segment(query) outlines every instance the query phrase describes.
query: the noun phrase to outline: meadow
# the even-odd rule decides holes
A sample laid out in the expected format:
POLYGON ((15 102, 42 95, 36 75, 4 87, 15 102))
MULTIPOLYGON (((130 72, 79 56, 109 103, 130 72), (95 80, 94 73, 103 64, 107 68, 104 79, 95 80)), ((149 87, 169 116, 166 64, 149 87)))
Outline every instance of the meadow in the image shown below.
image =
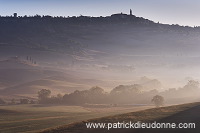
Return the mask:
POLYGON ((0 132, 5 133, 14 133, 12 132, 18 133, 16 132, 25 133, 32 133, 39 132, 45 129, 51 128, 55 128, 59 126, 66 125, 76 122, 84 121, 90 119, 98 118, 107 116, 120 114, 137 111, 152 108, 152 106, 117 106, 119 107, 103 106, 100 107, 96 106, 85 107, 79 106, 68 106, 62 105, 64 106, 52 105, 41 105, 36 104, 32 105, 12 105, 0 106, 0 132))
POLYGON ((103 133, 101 132, 108 133, 172 133, 170 132, 177 133, 199 133, 200 129, 200 124, 199 120, 200 118, 199 114, 200 108, 200 102, 195 102, 197 103, 192 103, 176 105, 168 106, 164 107, 154 108, 126 113, 103 117, 100 118, 90 119, 86 121, 78 122, 55 128, 51 128, 40 133, 95 133, 103 133), (103 128, 86 128, 86 123, 106 123, 127 122, 131 122, 135 123, 139 121, 142 122, 148 122, 152 123, 156 121, 156 122, 163 123, 184 123, 182 122, 190 123, 188 122, 195 123, 195 127, 197 128, 191 128, 185 129, 187 128, 177 129, 179 128, 171 129, 170 128, 164 129, 160 128, 156 129, 152 128, 152 129, 147 128, 147 129, 137 129, 129 128, 131 129, 115 128, 111 129, 103 128))

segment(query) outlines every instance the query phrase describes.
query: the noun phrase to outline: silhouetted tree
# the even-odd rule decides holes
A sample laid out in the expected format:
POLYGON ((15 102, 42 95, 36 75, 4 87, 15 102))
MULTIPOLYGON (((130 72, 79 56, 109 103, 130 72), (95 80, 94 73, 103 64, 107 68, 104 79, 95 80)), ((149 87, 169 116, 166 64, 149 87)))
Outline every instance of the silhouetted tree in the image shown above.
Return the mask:
POLYGON ((20 99, 20 104, 28 104, 29 102, 29 100, 27 99, 20 99))
POLYGON ((72 93, 70 94, 65 94, 63 97, 63 99, 66 104, 81 104, 85 103, 86 99, 85 95, 86 96, 85 94, 84 96, 85 91, 82 91, 76 90, 72 93))
POLYGON ((189 80, 187 84, 188 85, 183 86, 186 88, 193 88, 194 89, 199 88, 199 84, 200 84, 198 81, 193 80, 189 80))
POLYGON ((110 93, 110 101, 114 102, 115 103, 131 103, 135 102, 135 98, 136 100, 137 98, 141 92, 142 90, 142 86, 138 85, 139 84, 135 84, 133 85, 120 85, 114 88, 110 93))
POLYGON ((153 97, 152 101, 155 105, 157 107, 163 106, 164 102, 164 98, 161 96, 159 95, 157 95, 153 97))
POLYGON ((56 95, 58 96, 54 96, 50 98, 48 103, 53 104, 61 104, 62 102, 62 98, 63 98, 61 94, 56 95))
POLYGON ((106 99, 106 92, 105 94, 104 89, 101 88, 97 86, 96 87, 92 87, 88 92, 87 90, 87 94, 82 94, 85 95, 89 95, 85 98, 87 98, 87 102, 92 103, 105 103, 106 99))
POLYGON ((78 104, 93 103, 93 104, 96 103, 105 103, 107 100, 107 96, 103 89, 99 87, 94 87, 89 90, 87 90, 81 91, 77 90, 70 94, 65 94, 63 97, 63 99, 64 103, 69 104, 78 104))
POLYGON ((52 91, 45 89, 43 89, 39 91, 38 94, 39 102, 42 103, 46 103, 48 100, 50 96, 51 92, 52 91))
POLYGON ((57 98, 60 99, 64 98, 63 97, 61 94, 57 94, 57 98))

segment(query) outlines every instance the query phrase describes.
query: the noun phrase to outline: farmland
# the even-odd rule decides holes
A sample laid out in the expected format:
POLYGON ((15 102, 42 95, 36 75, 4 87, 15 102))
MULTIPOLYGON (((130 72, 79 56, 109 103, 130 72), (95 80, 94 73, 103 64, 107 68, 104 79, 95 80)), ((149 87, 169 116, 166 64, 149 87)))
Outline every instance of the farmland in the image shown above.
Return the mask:
POLYGON ((199 133, 199 127, 200 121, 199 123, 200 116, 199 118, 200 103, 198 102, 199 103, 194 103, 184 104, 169 106, 158 108, 153 108, 145 110, 127 113, 116 115, 105 117, 100 118, 92 119, 85 121, 74 123, 59 127, 43 131, 42 133, 81 133, 94 133, 92 132, 99 133, 105 132, 114 133, 163 133, 167 133, 171 132, 176 133, 199 133), (108 130, 108 128, 86 128, 86 123, 107 123, 126 122, 149 122, 154 123, 152 122, 169 123, 184 123, 182 122, 188 123, 190 122, 196 124, 195 128, 187 128, 189 129, 184 128, 180 129, 176 127, 175 129, 173 128, 161 129, 163 128, 154 129, 156 128, 145 128, 147 129, 141 128, 143 129, 137 128, 122 128, 124 127, 118 128, 114 127, 108 130))
POLYGON ((38 132, 45 129, 49 128, 53 128, 59 126, 66 125, 75 122, 77 122, 90 119, 119 114, 125 113, 142 110, 153 107, 151 106, 128 106, 108 107, 110 106, 100 107, 96 106, 92 107, 71 106, 43 105, 39 105, 33 104, 35 105, 14 105, 0 106, 0 132, 6 133, 19 132, 27 133, 38 132))

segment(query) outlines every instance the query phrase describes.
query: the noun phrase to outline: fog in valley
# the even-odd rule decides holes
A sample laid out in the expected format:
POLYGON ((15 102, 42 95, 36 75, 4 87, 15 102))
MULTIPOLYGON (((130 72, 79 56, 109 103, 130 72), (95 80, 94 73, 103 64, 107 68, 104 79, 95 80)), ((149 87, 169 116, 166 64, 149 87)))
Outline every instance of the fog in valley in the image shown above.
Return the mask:
POLYGON ((151 104, 151 99, 156 95, 164 96, 166 104, 173 104, 200 101, 199 95, 200 65, 199 59, 200 57, 200 48, 199 44, 200 40, 200 28, 175 25, 165 25, 132 15, 120 14, 116 14, 106 17, 88 17, 84 16, 67 18, 46 16, 20 17, 16 18, 2 17, 0 19, 0 97, 9 104, 13 98, 19 102, 19 99, 27 99, 38 103, 38 92, 42 90, 51 91, 44 101, 39 100, 42 103, 55 103, 75 105, 104 104, 151 104))

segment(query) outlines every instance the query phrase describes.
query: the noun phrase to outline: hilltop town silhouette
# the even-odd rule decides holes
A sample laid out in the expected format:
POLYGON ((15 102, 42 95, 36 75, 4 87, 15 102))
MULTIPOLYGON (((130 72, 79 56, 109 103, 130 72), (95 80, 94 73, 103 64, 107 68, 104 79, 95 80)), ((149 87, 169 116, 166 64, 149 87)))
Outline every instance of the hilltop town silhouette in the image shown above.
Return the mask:
POLYGON ((181 26, 178 24, 171 24, 173 25, 168 24, 164 24, 140 17, 133 15, 132 9, 130 9, 129 14, 121 13, 123 12, 109 15, 111 16, 98 16, 100 17, 86 16, 81 15, 79 16, 67 16, 69 17, 63 16, 57 16, 43 15, 39 15, 37 14, 33 16, 28 16, 26 15, 22 16, 18 16, 18 14, 17 13, 13 13, 13 15, 9 16, 1 16, 0 14, 0 24, 5 24, 4 26, 8 24, 8 25, 13 24, 24 24, 43 23, 52 23, 59 24, 57 23, 64 24, 76 24, 81 25, 100 24, 132 24, 136 26, 140 25, 147 26, 151 26, 155 27, 159 26, 163 27, 171 28, 169 26, 173 26, 172 28, 192 28, 199 29, 199 26, 189 27, 191 26, 181 26))
POLYGON ((26 16, 28 15, 22 16, 18 16, 17 12, 10 16, 0 16, 0 23, 5 22, 22 21, 20 22, 26 21, 24 22, 35 21, 47 21, 49 20, 54 21, 54 20, 58 22, 58 21, 61 22, 63 21, 69 23, 111 23, 115 22, 132 23, 149 24, 154 24, 154 22, 147 19, 145 19, 141 17, 137 17, 134 15, 133 14, 131 8, 129 14, 121 13, 112 14, 111 16, 104 16, 106 17, 100 16, 101 17, 83 16, 84 15, 67 17, 63 16, 56 16, 42 15, 26 16))
MULTIPOLYGON (((100 17, 82 16, 84 15, 77 16, 73 16, 71 17, 67 16, 69 17, 57 16, 55 17, 47 15, 42 15, 42 16, 37 14, 33 16, 28 16, 26 15, 22 16, 18 16, 18 15, 17 13, 13 13, 13 15, 9 16, 0 16, 0 18, 78 18, 76 17, 81 18, 79 17, 84 18, 102 18, 102 16, 100 17)), ((130 9, 130 14, 125 14, 121 12, 122 13, 113 14, 110 16, 106 16, 106 18, 114 17, 117 18, 122 18, 124 19, 130 17, 128 18, 132 17, 136 17, 136 16, 132 14, 132 9, 130 9)))

